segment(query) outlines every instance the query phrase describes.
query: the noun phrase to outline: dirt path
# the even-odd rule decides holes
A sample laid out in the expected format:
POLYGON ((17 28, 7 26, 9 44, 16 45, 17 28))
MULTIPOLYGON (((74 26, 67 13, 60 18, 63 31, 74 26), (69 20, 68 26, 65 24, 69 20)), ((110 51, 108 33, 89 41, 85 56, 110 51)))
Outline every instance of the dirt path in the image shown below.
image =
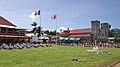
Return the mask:
POLYGON ((120 62, 115 65, 111 67, 120 67, 120 62))
POLYGON ((120 60, 119 60, 115 62, 110 64, 111 65, 106 66, 109 67, 120 67, 120 60))

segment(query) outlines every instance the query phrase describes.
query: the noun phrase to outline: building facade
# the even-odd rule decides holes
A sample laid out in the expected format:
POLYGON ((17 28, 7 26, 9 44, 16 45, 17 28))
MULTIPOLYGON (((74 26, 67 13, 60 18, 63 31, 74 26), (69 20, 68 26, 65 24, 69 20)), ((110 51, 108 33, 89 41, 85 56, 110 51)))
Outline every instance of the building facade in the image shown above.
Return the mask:
POLYGON ((93 34, 93 40, 94 42, 97 38, 97 42, 100 42, 100 38, 101 36, 100 31, 101 33, 100 25, 100 21, 96 20, 95 21, 91 21, 91 23, 92 33, 90 34, 93 34))
POLYGON ((101 42, 108 42, 108 34, 110 27, 111 26, 107 23, 101 23, 101 42))
POLYGON ((78 29, 70 30, 65 30, 60 34, 62 38, 63 37, 67 37, 71 39, 72 38, 81 38, 79 39, 83 42, 91 42, 92 37, 91 39, 92 34, 90 33, 92 33, 92 29, 90 28, 86 28, 82 29, 78 29))
POLYGON ((109 23, 100 23, 100 21, 96 20, 95 21, 91 21, 91 25, 93 37, 93 39, 96 39, 98 41, 96 42, 100 42, 104 43, 108 42, 108 34, 110 27, 109 23))
POLYGON ((21 41, 19 40, 27 39, 32 38, 25 35, 26 31, 27 30, 19 27, 18 27, 10 22, 4 18, 0 16, 0 43, 7 42, 7 43, 10 42, 21 41))
POLYGON ((110 28, 110 27, 109 23, 100 23, 100 21, 96 20, 95 21, 91 21, 91 28, 76 29, 72 30, 64 30, 60 35, 63 37, 67 37, 72 38, 70 37, 79 38, 82 40, 85 40, 87 42, 95 42, 96 40, 97 44, 99 42, 104 43, 108 42, 108 31, 110 28))

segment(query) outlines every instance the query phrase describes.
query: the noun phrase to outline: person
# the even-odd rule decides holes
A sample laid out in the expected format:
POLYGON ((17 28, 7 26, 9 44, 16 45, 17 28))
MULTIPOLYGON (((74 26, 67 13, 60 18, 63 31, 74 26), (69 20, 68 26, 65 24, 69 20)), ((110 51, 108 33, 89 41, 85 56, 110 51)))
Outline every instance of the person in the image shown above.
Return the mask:
POLYGON ((99 50, 98 46, 95 45, 93 48, 93 52, 98 52, 99 50))

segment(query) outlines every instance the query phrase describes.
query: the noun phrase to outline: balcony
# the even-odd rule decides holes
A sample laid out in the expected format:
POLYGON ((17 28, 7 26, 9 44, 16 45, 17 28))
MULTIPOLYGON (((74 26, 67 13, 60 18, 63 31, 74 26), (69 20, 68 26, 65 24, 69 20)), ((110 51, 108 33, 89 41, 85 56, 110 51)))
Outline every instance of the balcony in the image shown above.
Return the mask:
POLYGON ((4 35, 25 35, 25 30, 19 29, 7 28, 2 28, 1 26, 0 30, 0 34, 2 35, 6 34, 4 35))

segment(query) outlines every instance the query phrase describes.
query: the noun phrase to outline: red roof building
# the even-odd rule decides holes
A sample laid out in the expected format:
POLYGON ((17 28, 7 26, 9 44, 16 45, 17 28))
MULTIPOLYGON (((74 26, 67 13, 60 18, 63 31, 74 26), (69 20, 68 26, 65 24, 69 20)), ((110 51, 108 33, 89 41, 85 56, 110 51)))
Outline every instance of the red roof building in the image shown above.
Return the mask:
POLYGON ((83 29, 79 29, 69 30, 65 30, 60 34, 62 35, 65 36, 63 35, 70 37, 82 37, 91 36, 92 30, 91 28, 85 28, 83 29))
POLYGON ((65 30, 60 34, 62 38, 63 37, 75 38, 79 38, 86 39, 87 41, 91 41, 92 33, 92 29, 90 28, 82 28, 84 29, 79 29, 69 30, 65 30))
POLYGON ((99 43, 99 42, 103 43, 107 43, 108 41, 108 36, 109 32, 108 32, 111 26, 112 25, 108 25, 110 24, 105 22, 106 23, 100 23, 100 21, 96 20, 95 21, 91 21, 91 28, 75 29, 73 30, 65 30, 60 34, 62 38, 63 37, 67 37, 72 38, 72 37, 76 38, 80 38, 83 39, 83 38, 88 40, 88 41, 92 40, 90 41, 95 42, 99 43))
POLYGON ((1 39, 8 38, 31 38, 27 36, 25 36, 25 30, 27 29, 20 28, 13 24, 11 22, 0 16, 0 37, 1 39))
POLYGON ((3 25, 16 27, 16 26, 4 18, 0 16, 0 25, 3 25))

